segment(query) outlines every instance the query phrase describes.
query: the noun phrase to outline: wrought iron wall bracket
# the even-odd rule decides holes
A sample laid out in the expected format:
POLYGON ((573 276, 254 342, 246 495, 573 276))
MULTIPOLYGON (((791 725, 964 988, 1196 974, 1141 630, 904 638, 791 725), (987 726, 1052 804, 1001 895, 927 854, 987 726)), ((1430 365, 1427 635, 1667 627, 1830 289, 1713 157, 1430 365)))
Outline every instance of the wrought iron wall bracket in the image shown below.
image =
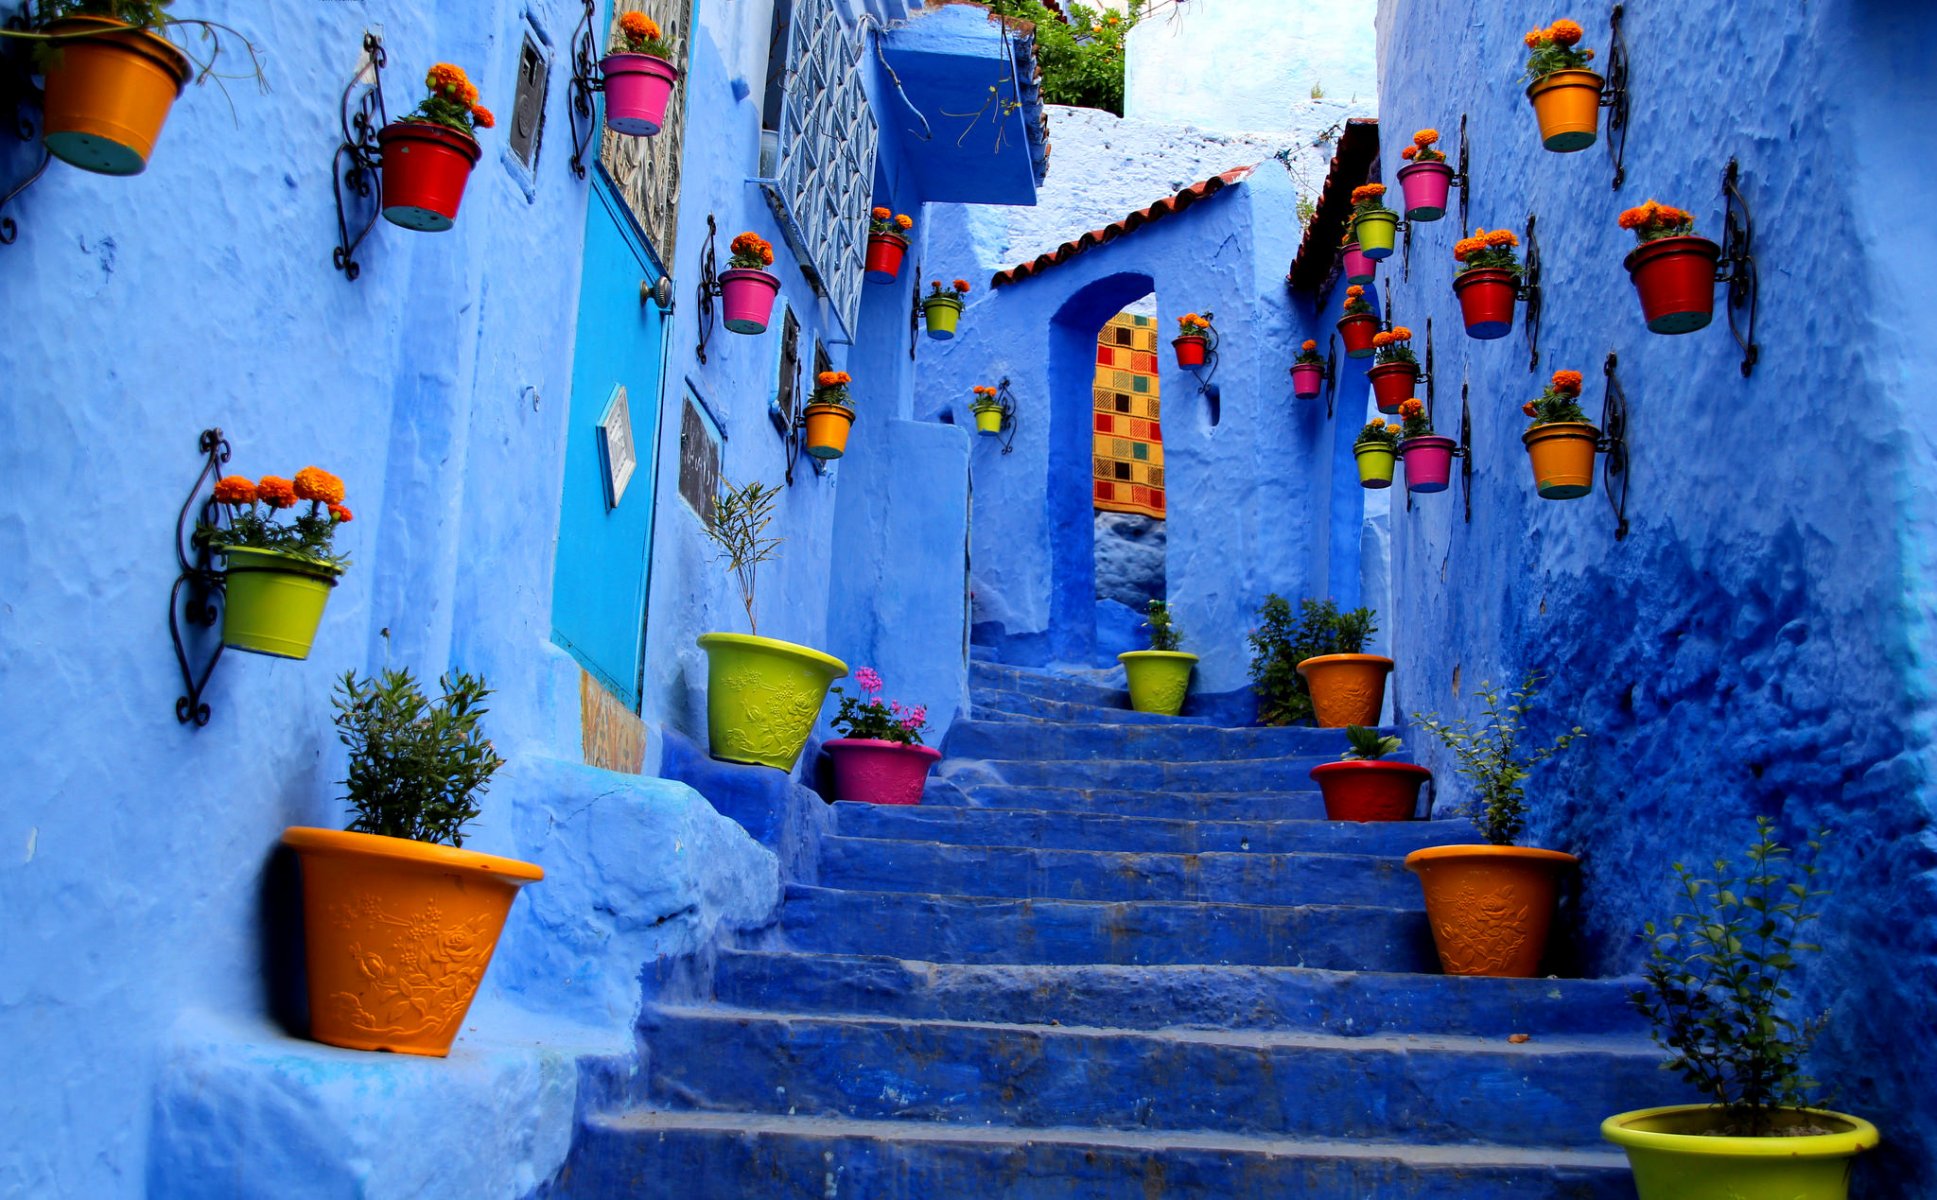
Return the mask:
POLYGON ((1206 330, 1208 340, 1204 362, 1196 366, 1188 366, 1184 368, 1198 380, 1199 385, 1197 391, 1199 395, 1211 395, 1212 382, 1219 364, 1219 350, 1220 336, 1214 324, 1214 313, 1207 310, 1203 315, 1207 323, 1206 330))
POLYGON ((921 303, 920 281, 923 277, 923 265, 919 260, 915 260, 913 276, 914 286, 910 289, 911 301, 908 356, 911 361, 916 360, 924 316, 924 310, 921 303))
POLYGON ((1544 307, 1544 295, 1541 283, 1542 269, 1541 253, 1536 231, 1537 214, 1529 214, 1525 225, 1525 252, 1522 278, 1517 290, 1518 297, 1525 303, 1524 330, 1529 352, 1529 373, 1537 370, 1540 359, 1539 341, 1544 307))
POLYGON ((1610 32, 1608 57, 1601 106, 1609 110, 1606 125, 1606 143, 1613 170, 1611 188, 1619 191, 1625 180, 1624 156, 1630 116, 1630 62, 1622 25, 1625 5, 1617 4, 1612 8, 1609 20, 1610 32))
POLYGON ((177 722, 202 727, 210 723, 210 707, 203 697, 223 649, 219 639, 199 669, 192 665, 182 623, 213 630, 219 624, 224 597, 224 575, 213 567, 213 550, 197 532, 199 524, 215 525, 219 512, 212 487, 230 456, 230 448, 219 427, 202 431, 198 444, 205 461, 178 514, 175 544, 180 571, 169 596, 169 627, 185 693, 174 703, 177 722), (207 497, 198 504, 205 488, 209 489, 207 497))
POLYGON ((1432 318, 1428 315, 1426 328, 1424 371, 1422 378, 1426 391, 1426 402, 1428 421, 1430 423, 1434 413, 1434 355, 1432 318))
POLYGON ((568 165, 575 177, 582 180, 587 176, 585 157, 597 132, 596 109, 593 97, 604 91, 596 27, 599 0, 583 0, 583 13, 573 32, 570 45, 573 75, 569 86, 569 112, 573 149, 568 165))
POLYGON ((1462 410, 1459 443, 1453 453, 1460 460, 1461 482, 1465 523, 1470 524, 1472 519, 1471 489, 1472 463, 1473 458, 1471 443, 1472 432, 1469 399, 1470 384, 1463 381, 1461 393, 1462 410))
POLYGON ((1460 220, 1456 235, 1464 237, 1469 227, 1469 204, 1472 190, 1469 154, 1470 146, 1467 114, 1462 113, 1460 121, 1460 135, 1459 166, 1449 185, 1459 190, 1460 220))
POLYGON ((702 365, 708 362, 706 348, 714 324, 715 298, 723 295, 723 288, 718 275, 715 243, 717 231, 715 216, 710 212, 707 217, 708 235, 700 255, 700 277, 696 285, 698 341, 695 354, 702 365))
MULTIPOLYGON (((5 47, 0 49, 0 88, 4 88, 6 101, 13 108, 15 137, 30 144, 38 139, 44 118, 44 92, 34 82, 31 54, 23 39, 5 38, 5 47)), ((51 162, 51 155, 43 146, 32 169, 0 197, 0 214, 42 176, 51 162)), ((26 32, 33 28, 29 6, 23 8, 5 21, 5 28, 15 32, 26 32)), ((18 237, 18 224, 11 215, 0 215, 0 245, 12 245, 18 237)))
POLYGON ((1617 376, 1617 354, 1611 351, 1604 362, 1605 390, 1597 448, 1603 453, 1602 466, 1604 488, 1616 521, 1615 537, 1617 541, 1625 539, 1630 529, 1626 513, 1630 475, 1629 451, 1627 438, 1628 408, 1624 391, 1617 376))
POLYGON ((388 120, 382 86, 382 73, 388 58, 378 34, 365 32, 362 42, 364 58, 345 89, 339 106, 341 141, 335 151, 332 170, 340 239, 333 252, 333 263, 350 282, 356 280, 362 270, 354 255, 374 227, 382 208, 381 151, 377 136, 388 120), (360 214, 367 205, 367 218, 360 214))
POLYGON ((1335 418, 1336 389, 1338 380, 1337 357, 1337 347, 1338 337, 1335 331, 1329 338, 1324 380, 1327 406, 1327 420, 1335 418))
POLYGON ((1019 417, 1015 398, 1010 388, 1010 378, 1004 377, 999 381, 997 401, 1000 406, 1002 434, 997 435, 1002 448, 1001 453, 1005 456, 1013 454, 1013 444, 1019 428, 1019 417))
POLYGON ((1738 161, 1732 157, 1724 171, 1725 231, 1722 257, 1718 263, 1716 280, 1727 284, 1726 313, 1730 329, 1744 356, 1740 367, 1743 377, 1749 377, 1759 358, 1759 347, 1755 339, 1755 328, 1759 299, 1759 274, 1754 255, 1754 229, 1751 211, 1740 190, 1740 173, 1738 161))

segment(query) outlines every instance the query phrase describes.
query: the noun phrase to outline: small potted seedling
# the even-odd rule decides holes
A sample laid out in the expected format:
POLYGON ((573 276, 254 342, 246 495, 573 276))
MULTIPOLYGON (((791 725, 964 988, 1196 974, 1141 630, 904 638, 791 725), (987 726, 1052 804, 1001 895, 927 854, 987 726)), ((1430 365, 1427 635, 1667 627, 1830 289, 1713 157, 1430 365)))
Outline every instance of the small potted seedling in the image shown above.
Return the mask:
POLYGON ((1398 752, 1402 746, 1401 738, 1382 734, 1376 729, 1353 725, 1346 728, 1348 748, 1337 762, 1319 764, 1310 771, 1310 777, 1319 784, 1328 820, 1363 822, 1405 821, 1415 818, 1420 788, 1432 777, 1430 771, 1416 764, 1386 760, 1386 756, 1398 752))
POLYGON ((1165 600, 1150 599, 1143 627, 1150 631, 1150 649, 1125 652, 1117 655, 1125 670, 1132 707, 1137 712, 1178 716, 1188 691, 1191 674, 1199 656, 1180 650, 1183 639, 1165 600))
POLYGON ((1362 654, 1365 642, 1377 631, 1375 612, 1363 607, 1340 613, 1335 601, 1303 599, 1295 616, 1288 601, 1273 592, 1259 609, 1257 626, 1246 636, 1254 655, 1249 669, 1258 698, 1259 722, 1268 725, 1288 725, 1310 720, 1324 727, 1375 726, 1383 704, 1384 678, 1393 665, 1391 659, 1362 654))
POLYGON ((928 772, 942 756, 939 750, 922 744, 922 734, 927 722, 926 705, 905 706, 899 701, 882 702, 882 677, 872 668, 862 667, 853 673, 863 695, 857 698, 836 687, 831 690, 840 698, 840 708, 831 725, 841 736, 823 744, 833 763, 838 800, 894 805, 919 805, 928 772))

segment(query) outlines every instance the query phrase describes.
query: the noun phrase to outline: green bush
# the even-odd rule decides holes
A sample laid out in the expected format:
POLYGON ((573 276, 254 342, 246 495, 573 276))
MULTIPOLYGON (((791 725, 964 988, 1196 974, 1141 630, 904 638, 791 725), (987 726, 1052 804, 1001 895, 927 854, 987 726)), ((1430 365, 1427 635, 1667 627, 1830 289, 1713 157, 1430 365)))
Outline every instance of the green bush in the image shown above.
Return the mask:
POLYGON ((1443 722, 1437 714, 1414 713, 1412 718, 1454 752, 1459 761, 1458 772, 1470 781, 1475 791, 1475 805, 1463 809, 1491 845, 1512 845, 1525 826, 1524 781, 1535 767, 1587 736, 1579 725, 1560 735, 1551 746, 1532 748, 1521 745, 1526 717, 1532 712, 1542 676, 1530 671, 1517 691, 1507 694, 1483 681, 1475 691, 1482 704, 1481 721, 1443 722))
POLYGON ((1039 0, 986 0, 992 13, 1029 21, 1035 24, 1036 56, 1041 69, 1043 100, 1052 104, 1102 109, 1122 116, 1124 96, 1124 39, 1144 10, 1145 0, 1130 0, 1126 14, 1094 10, 1082 4, 1066 4, 1067 22, 1045 7, 1039 0))
POLYGON ((1258 699, 1260 723, 1278 727, 1312 719, 1313 713, 1309 691, 1295 667, 1307 658, 1336 653, 1361 653, 1367 639, 1377 631, 1374 611, 1363 607, 1341 614, 1333 600, 1302 600, 1295 619, 1289 602, 1275 593, 1268 595, 1258 614, 1258 626, 1246 636, 1253 652, 1250 673, 1258 699))
POLYGON ((1183 639, 1181 632, 1175 625, 1166 602, 1155 598, 1148 600, 1147 618, 1142 627, 1150 629, 1150 648, 1155 651, 1168 651, 1173 652, 1181 650, 1183 639))
POLYGON ((340 739, 350 752, 345 797, 357 812, 351 831, 461 847, 462 827, 481 812, 475 799, 503 763, 482 731, 483 701, 491 694, 481 678, 460 672, 439 678, 441 697, 431 702, 408 671, 384 670, 380 677, 358 680, 354 671, 345 674, 333 699, 340 739))

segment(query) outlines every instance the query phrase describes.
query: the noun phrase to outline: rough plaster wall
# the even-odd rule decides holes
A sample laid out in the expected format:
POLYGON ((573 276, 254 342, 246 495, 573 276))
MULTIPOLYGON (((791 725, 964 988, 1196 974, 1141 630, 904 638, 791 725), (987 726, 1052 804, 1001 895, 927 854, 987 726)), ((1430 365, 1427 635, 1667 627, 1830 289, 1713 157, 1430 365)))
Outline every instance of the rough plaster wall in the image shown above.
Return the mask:
MULTIPOLYGON (((1591 971, 1633 970, 1641 957, 1635 931, 1672 904, 1670 864, 1740 854, 1762 813, 1791 841, 1826 824, 1837 828, 1820 883, 1832 893, 1797 1009, 1835 1014, 1812 1064, 1846 1108, 1878 1120, 1886 1142, 1858 1173, 1863 1195, 1921 1197, 1937 1189, 1937 1102, 1932 1101, 1928 998, 1937 984, 1937 867, 1931 831, 1930 579, 1929 396, 1916 380, 1933 324, 1926 230, 1902 231, 1888 199, 1928 180, 1928 164, 1906 140, 1933 112, 1931 87, 1913 48, 1931 37, 1932 15, 1879 4, 1628 6, 1635 103, 1624 190, 1612 192, 1603 147, 1564 157, 1540 151, 1529 109, 1516 84, 1522 31, 1552 13, 1528 6, 1416 0, 1384 5, 1380 17, 1381 107, 1396 127, 1453 124, 1466 111, 1476 132, 1473 221, 1491 227, 1537 212, 1547 275, 1542 375, 1529 375, 1520 343, 1464 340, 1450 286, 1450 226, 1415 237, 1412 279, 1397 286, 1396 316, 1416 329, 1435 317, 1442 405, 1464 377, 1473 385, 1474 519, 1460 523, 1456 490, 1391 514, 1398 694, 1405 708, 1468 713, 1474 683, 1548 673, 1539 737, 1576 721, 1594 735, 1584 750, 1532 777, 1529 841, 1583 856, 1579 952, 1591 971), (1651 196, 1690 208, 1709 235, 1721 230, 1720 172, 1738 154, 1759 237, 1762 362, 1746 381, 1724 322, 1680 338, 1647 334, 1620 261, 1633 239, 1615 226, 1618 210, 1651 196), (1517 409, 1554 367, 1585 371, 1589 412, 1599 411, 1601 361, 1614 349, 1632 409, 1633 533, 1617 544, 1604 498, 1544 503, 1532 493, 1517 409), (1688 70, 1687 46, 1704 46, 1703 71, 1688 70)), ((1451 758, 1414 739, 1430 766, 1445 772, 1451 758)), ((1606 26, 1588 20, 1588 45, 1606 47, 1606 26)))
POLYGON ((1144 610, 1149 599, 1164 599, 1164 562, 1165 526, 1163 521, 1139 514, 1097 511, 1094 518, 1096 571, 1096 598, 1113 599, 1139 612, 1144 610))
MULTIPOLYGON (((1126 116, 1134 119, 1193 123, 1209 131, 1232 133, 1286 128, 1288 113, 1298 113, 1318 89, 1326 100, 1366 112, 1376 93, 1373 22, 1377 0, 1194 0, 1138 25, 1127 38, 1126 116)), ((1291 128, 1302 132, 1295 117, 1291 128)))

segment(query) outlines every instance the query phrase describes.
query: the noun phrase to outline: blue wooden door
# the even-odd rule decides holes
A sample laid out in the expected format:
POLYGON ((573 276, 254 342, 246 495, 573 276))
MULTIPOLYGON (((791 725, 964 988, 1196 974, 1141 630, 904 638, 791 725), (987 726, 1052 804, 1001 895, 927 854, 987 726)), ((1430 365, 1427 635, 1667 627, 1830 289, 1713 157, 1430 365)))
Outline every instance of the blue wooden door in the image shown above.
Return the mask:
POLYGON ((600 167, 594 168, 587 218, 584 262, 568 422, 564 488, 553 585, 553 639, 607 688, 636 711, 639 705, 654 503, 654 457, 661 405, 664 316, 645 292, 661 275, 633 220, 600 167))

